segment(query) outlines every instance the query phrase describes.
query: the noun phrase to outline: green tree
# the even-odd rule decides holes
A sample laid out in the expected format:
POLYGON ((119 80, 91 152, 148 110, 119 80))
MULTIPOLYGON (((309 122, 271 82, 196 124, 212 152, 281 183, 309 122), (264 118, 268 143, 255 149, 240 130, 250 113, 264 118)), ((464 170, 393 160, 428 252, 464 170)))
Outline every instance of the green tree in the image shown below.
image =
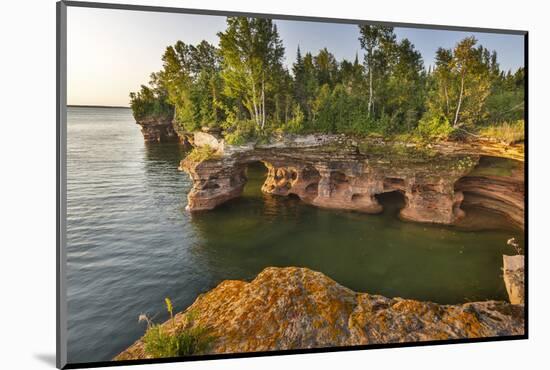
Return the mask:
POLYGON ((492 81, 492 90, 490 95, 487 100, 488 123, 494 123, 513 122, 524 119, 524 68, 519 68, 513 75, 510 70, 506 73, 499 71, 492 81))
POLYGON ((437 103, 442 109, 445 115, 449 119, 451 112, 451 99, 450 95, 452 92, 454 82, 452 73, 453 59, 453 54, 451 49, 438 48, 436 54, 434 76, 437 83, 437 89, 439 89, 438 93, 435 95, 435 99, 441 99, 437 103))
POLYGON ((266 122, 266 118, 269 114, 266 110, 266 101, 274 92, 276 83, 275 79, 282 68, 282 59, 284 55, 284 48, 278 34, 277 28, 270 19, 265 19, 245 17, 227 17, 227 29, 223 32, 218 33, 220 40, 220 49, 223 60, 222 76, 224 83, 224 93, 229 97, 241 101, 243 106, 248 110, 251 118, 260 129, 264 129, 266 122))
POLYGON ((333 54, 328 51, 327 48, 322 48, 319 52, 313 59, 316 72, 317 78, 319 85, 327 84, 331 87, 334 87, 337 82, 338 74, 338 64, 333 54))
POLYGON ((297 59, 293 66, 294 82, 294 98, 299 105, 302 112, 304 112, 305 120, 309 121, 313 120, 313 107, 317 94, 319 86, 317 79, 312 53, 306 53, 304 57, 302 58, 299 47, 297 53, 297 59))
POLYGON ((476 123, 483 119, 483 114, 484 104, 490 92, 491 85, 487 58, 483 58, 485 48, 473 48, 478 41, 473 37, 468 37, 458 43, 454 50, 454 55, 452 67, 452 72, 457 76, 459 88, 457 102, 452 125, 455 128, 465 125, 476 123))
POLYGON ((423 112, 425 104, 426 79, 426 75, 421 54, 415 50, 413 45, 408 39, 404 39, 392 48, 393 53, 391 57, 392 61, 389 65, 389 72, 386 80, 384 104, 384 112, 395 118, 392 120, 393 127, 386 128, 386 130, 393 131, 411 130, 415 128, 420 116, 423 112))
POLYGON ((217 108, 221 87, 221 80, 219 76, 220 64, 219 50, 204 40, 196 46, 186 44, 179 40, 175 45, 168 47, 162 57, 163 69, 155 75, 159 83, 166 87, 169 102, 175 107, 174 120, 185 129, 191 131, 203 125, 211 125, 216 124, 222 118, 217 108))
POLYGON ((450 125, 453 129, 461 129, 485 122, 487 118, 486 102, 491 92, 492 78, 495 74, 495 69, 499 67, 496 62, 496 54, 492 54, 486 49, 481 46, 475 47, 477 40, 472 36, 459 41, 453 50, 439 49, 436 54, 436 65, 433 73, 434 89, 430 94, 427 104, 428 108, 426 119, 432 122, 439 122, 450 125))
POLYGON ((358 55, 356 54, 354 62, 352 63, 344 59, 340 64, 338 80, 343 84, 348 92, 357 95, 363 95, 364 75, 364 69, 363 65, 359 63, 358 55))
POLYGON ((174 120, 181 125, 189 125, 188 129, 193 129, 195 119, 193 105, 191 98, 191 87, 192 83, 191 70, 192 66, 189 46, 181 41, 177 41, 175 45, 167 47, 162 57, 163 65, 163 69, 156 74, 156 78, 166 89, 168 93, 168 101, 175 107, 174 120))
POLYGON ((130 104, 135 120, 140 121, 150 119, 160 119, 164 120, 171 119, 173 115, 173 107, 168 102, 166 90, 156 84, 152 81, 149 87, 141 84, 140 91, 130 93, 130 104))
POLYGON ((372 114, 375 94, 374 85, 374 76, 378 71, 382 74, 385 54, 384 48, 385 44, 390 44, 394 42, 395 38, 392 27, 371 25, 365 24, 366 25, 359 26, 360 34, 359 40, 362 48, 366 51, 364 62, 368 78, 369 93, 368 104, 368 112, 369 116, 372 114))

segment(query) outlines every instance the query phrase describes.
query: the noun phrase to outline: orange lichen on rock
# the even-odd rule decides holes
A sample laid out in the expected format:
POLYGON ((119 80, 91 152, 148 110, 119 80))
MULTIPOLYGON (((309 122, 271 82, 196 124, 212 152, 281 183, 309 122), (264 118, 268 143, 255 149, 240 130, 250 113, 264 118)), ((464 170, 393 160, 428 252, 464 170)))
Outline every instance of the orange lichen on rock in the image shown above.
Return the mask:
MULTIPOLYGON (((489 337, 508 335, 522 335, 524 331, 524 321, 523 306, 494 301, 476 302, 459 305, 440 305, 435 303, 357 293, 340 285, 320 272, 294 267, 280 268, 270 267, 265 269, 250 283, 239 281, 224 281, 212 290, 199 296, 187 310, 175 316, 176 326, 186 326, 186 313, 194 312, 193 325, 209 328, 209 333, 214 338, 206 353, 215 354, 347 346, 382 343, 428 341, 432 340, 489 337)), ((142 359, 147 358, 142 341, 138 341, 118 356, 114 360, 142 359)), ((169 321, 162 326, 172 325, 169 321)))

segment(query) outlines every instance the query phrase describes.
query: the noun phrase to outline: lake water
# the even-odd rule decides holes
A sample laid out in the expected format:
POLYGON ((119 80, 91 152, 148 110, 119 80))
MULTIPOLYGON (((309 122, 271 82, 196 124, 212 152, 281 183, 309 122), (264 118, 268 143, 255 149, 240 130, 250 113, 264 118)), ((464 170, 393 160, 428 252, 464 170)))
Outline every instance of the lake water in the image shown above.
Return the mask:
POLYGON ((68 108, 68 240, 67 250, 68 272, 68 362, 88 362, 109 360, 140 337, 146 327, 137 321, 139 313, 146 313, 157 322, 166 320, 164 297, 171 297, 176 311, 184 310, 201 293, 209 290, 225 279, 251 279, 266 266, 303 266, 322 272, 343 285, 357 291, 446 303, 491 299, 506 300, 507 296, 501 276, 502 254, 513 254, 506 244, 508 238, 515 237, 523 245, 522 234, 497 217, 476 212, 468 212, 481 221, 491 219, 492 230, 466 231, 458 228, 403 222, 397 218, 401 198, 390 195, 383 197, 385 211, 380 216, 321 209, 302 204, 298 199, 263 195, 260 190, 266 169, 255 165, 249 168, 249 181, 242 197, 221 206, 213 211, 192 215, 185 211, 186 199, 191 183, 187 175, 177 170, 179 162, 186 154, 179 144, 146 144, 128 109, 100 108, 68 108))

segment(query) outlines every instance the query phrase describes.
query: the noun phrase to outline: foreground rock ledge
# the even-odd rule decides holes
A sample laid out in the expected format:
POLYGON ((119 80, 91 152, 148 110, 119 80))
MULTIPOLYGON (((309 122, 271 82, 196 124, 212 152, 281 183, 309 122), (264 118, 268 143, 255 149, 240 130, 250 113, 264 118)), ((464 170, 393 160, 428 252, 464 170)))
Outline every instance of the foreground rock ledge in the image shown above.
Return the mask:
MULTIPOLYGON (((206 353, 214 354, 316 348, 373 344, 519 335, 524 334, 524 306, 492 301, 476 302, 459 305, 445 305, 355 292, 340 285, 320 272, 295 267, 281 268, 270 267, 265 269, 250 283, 242 281, 225 281, 212 290, 202 295, 185 311, 175 316, 176 327, 189 327, 185 312, 193 312, 196 316, 192 324, 209 328, 215 338, 206 353)), ((118 356, 114 360, 148 359, 144 351, 143 342, 139 340, 118 356)), ((164 325, 169 331, 171 323, 167 321, 164 325)))

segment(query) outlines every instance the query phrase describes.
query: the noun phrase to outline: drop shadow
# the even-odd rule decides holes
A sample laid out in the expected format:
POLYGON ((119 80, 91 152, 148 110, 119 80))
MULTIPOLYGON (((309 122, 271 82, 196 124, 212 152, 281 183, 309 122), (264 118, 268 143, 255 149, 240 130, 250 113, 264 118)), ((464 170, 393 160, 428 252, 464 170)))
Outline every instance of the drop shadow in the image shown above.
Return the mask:
POLYGON ((43 354, 34 354, 34 356, 33 357, 45 364, 55 368, 56 366, 56 355, 54 354, 49 353, 47 354, 41 353, 43 354))

